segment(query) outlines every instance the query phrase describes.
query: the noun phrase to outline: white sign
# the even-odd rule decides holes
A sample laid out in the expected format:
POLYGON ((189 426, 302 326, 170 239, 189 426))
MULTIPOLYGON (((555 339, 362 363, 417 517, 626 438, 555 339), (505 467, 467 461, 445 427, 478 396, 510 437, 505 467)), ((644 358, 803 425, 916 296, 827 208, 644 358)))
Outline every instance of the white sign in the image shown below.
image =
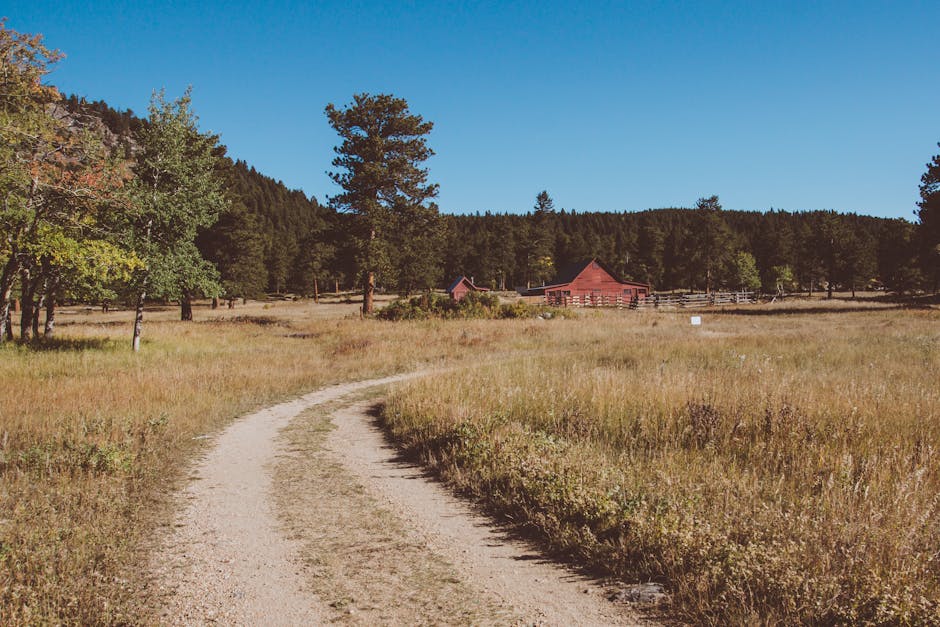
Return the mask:
POLYGON ((702 321, 700 316, 691 316, 690 321, 692 326, 700 326, 702 321))

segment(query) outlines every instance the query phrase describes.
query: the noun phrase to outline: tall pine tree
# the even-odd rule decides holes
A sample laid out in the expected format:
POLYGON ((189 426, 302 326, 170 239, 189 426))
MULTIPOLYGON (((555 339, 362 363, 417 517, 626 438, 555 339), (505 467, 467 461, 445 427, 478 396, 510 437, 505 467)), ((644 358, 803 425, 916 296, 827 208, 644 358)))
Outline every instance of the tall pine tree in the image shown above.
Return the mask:
POLYGON ((940 285, 940 155, 936 155, 926 166, 927 170, 921 178, 919 209, 917 213, 919 220, 917 228, 921 251, 921 267, 925 276, 931 284, 935 293, 940 285))
MULTIPOLYGON (((329 200, 336 210, 349 212, 356 218, 354 235, 358 244, 358 259, 363 288, 363 314, 372 313, 377 272, 394 272, 395 246, 402 243, 397 229, 411 217, 427 220, 437 220, 437 206, 430 202, 437 194, 439 186, 428 182, 428 170, 420 166, 434 154, 425 140, 434 125, 418 115, 411 113, 405 100, 388 94, 372 95, 364 93, 354 95, 354 102, 341 110, 330 103, 325 110, 330 124, 342 139, 332 164, 338 170, 329 175, 344 191, 329 200)), ((396 277, 390 277, 389 283, 396 283, 396 277)), ((405 255, 406 261, 414 258, 410 255, 405 255)))

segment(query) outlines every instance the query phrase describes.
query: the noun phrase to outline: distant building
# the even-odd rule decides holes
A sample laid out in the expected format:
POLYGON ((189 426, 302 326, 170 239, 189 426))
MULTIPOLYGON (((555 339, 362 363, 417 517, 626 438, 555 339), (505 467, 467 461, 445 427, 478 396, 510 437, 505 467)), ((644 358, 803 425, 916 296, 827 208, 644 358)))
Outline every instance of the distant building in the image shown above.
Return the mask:
POLYGON ((485 292, 490 290, 488 288, 477 286, 471 280, 464 276, 460 276, 455 280, 447 290, 447 292, 454 301, 460 301, 470 292, 476 291, 485 292))
POLYGON ((609 267, 596 259, 592 259, 567 266, 549 285, 519 291, 524 296, 541 296, 547 304, 557 306, 627 306, 636 298, 644 298, 650 294, 649 284, 621 280, 609 267))

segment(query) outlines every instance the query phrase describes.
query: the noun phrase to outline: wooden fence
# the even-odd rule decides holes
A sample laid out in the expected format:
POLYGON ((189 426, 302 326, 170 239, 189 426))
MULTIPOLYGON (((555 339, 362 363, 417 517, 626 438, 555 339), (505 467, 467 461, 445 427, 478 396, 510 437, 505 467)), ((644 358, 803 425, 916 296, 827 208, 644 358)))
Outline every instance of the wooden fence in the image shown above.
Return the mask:
POLYGON ((631 299, 620 296, 597 294, 599 295, 571 296, 545 296, 544 303, 551 306, 564 307, 613 307, 620 308, 631 307, 631 299))
POLYGON ((579 308, 586 307, 606 307, 627 308, 638 310, 665 309, 681 309, 717 306, 732 304, 752 304, 757 302, 757 295, 753 292, 742 291, 738 292, 714 292, 707 294, 656 294, 645 297, 630 299, 612 295, 574 296, 545 296, 542 302, 550 306, 579 308))
POLYGON ((634 299, 630 305, 630 309, 642 310, 665 309, 684 309, 717 306, 732 304, 752 304, 757 302, 757 296, 754 292, 740 291, 738 292, 714 292, 706 294, 655 294, 644 298, 634 299))

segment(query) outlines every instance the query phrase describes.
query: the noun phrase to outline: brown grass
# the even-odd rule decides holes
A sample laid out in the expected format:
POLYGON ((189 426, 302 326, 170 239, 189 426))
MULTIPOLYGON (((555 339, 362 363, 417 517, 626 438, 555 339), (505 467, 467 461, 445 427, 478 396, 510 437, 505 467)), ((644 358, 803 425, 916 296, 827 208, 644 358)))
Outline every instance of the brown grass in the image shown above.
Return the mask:
POLYGON ((773 306, 780 315, 705 315, 704 327, 690 327, 687 313, 596 316, 526 329, 538 336, 539 354, 415 382, 391 400, 385 414, 392 431, 456 485, 477 495, 499 512, 537 532, 553 547, 631 581, 660 580, 672 591, 676 614, 696 623, 805 623, 940 624, 940 385, 940 311, 844 308, 813 315, 773 306))
POLYGON ((327 384, 465 360, 467 370, 417 383, 393 400, 387 415, 397 433, 454 482, 544 535, 554 547, 632 580, 655 579, 670 585, 678 613, 696 622, 937 622, 940 531, 940 400, 935 372, 940 371, 940 317, 936 311, 879 310, 787 315, 706 315, 703 328, 690 328, 686 314, 586 313, 578 319, 385 323, 358 319, 355 304, 280 303, 215 310, 197 308, 195 324, 176 322, 177 310, 148 311, 142 354, 129 353, 130 313, 63 312, 59 340, 43 347, 0 347, 3 402, 0 406, 0 624, 140 622, 148 586, 141 569, 154 529, 168 520, 164 496, 211 433, 251 409, 327 384))
POLYGON ((397 325, 358 319, 354 306, 279 302, 273 305, 250 304, 233 310, 197 308, 195 323, 179 323, 177 309, 148 311, 142 352, 136 356, 128 350, 132 313, 73 310, 61 314, 60 340, 35 347, 8 345, 0 348, 0 378, 3 382, 3 401, 0 407, 0 624, 138 622, 147 585, 141 569, 145 550, 156 526, 166 522, 162 495, 179 480, 186 463, 206 442, 198 436, 210 433, 245 411, 331 383, 410 370, 462 357, 467 350, 457 342, 463 331, 485 339, 503 333, 509 327, 466 322, 459 327, 431 321, 397 325))

